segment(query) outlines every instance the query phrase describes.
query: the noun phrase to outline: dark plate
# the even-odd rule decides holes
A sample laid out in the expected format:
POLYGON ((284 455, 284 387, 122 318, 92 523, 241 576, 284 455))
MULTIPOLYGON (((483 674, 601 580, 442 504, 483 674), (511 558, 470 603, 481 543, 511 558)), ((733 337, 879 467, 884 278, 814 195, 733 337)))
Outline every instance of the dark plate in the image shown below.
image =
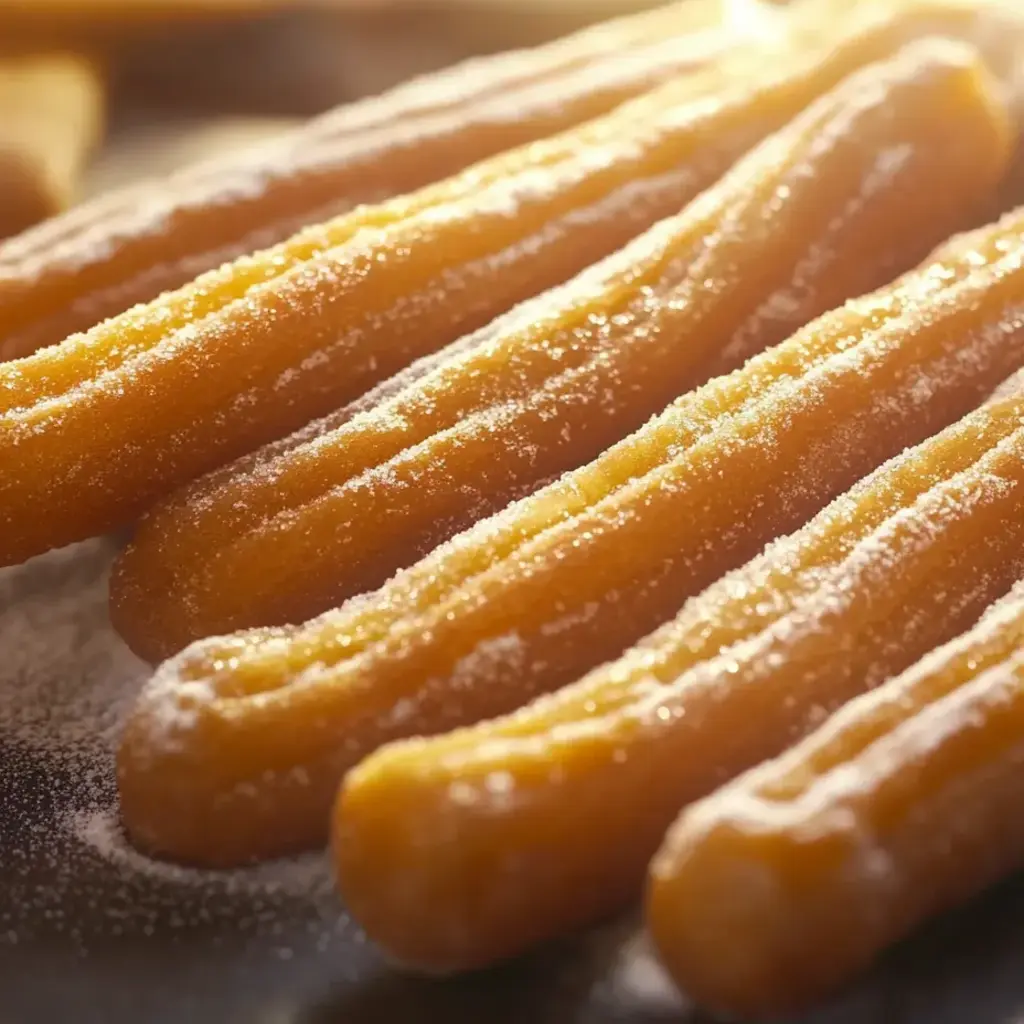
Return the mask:
MULTIPOLYGON (((113 638, 106 620, 104 582, 110 546, 95 542, 0 574, 0 1019, 6 1024, 73 1021, 77 1024, 435 1024, 644 1024, 706 1021, 671 992, 631 921, 612 925, 498 970, 453 981, 431 982, 407 978, 389 969, 339 908, 320 857, 223 877, 157 870, 129 857, 115 839, 108 746, 96 734, 109 735, 142 670, 113 638)), ((1011 882, 972 907, 947 918, 891 955, 853 990, 806 1021, 817 1024, 1004 1024, 1024 1019, 1024 880, 1011 882)))

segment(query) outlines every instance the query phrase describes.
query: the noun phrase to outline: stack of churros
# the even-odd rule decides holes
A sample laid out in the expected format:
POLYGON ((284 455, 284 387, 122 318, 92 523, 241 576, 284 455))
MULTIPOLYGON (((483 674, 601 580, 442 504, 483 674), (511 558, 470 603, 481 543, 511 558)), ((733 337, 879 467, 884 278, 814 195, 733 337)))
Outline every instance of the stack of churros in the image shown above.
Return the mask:
MULTIPOLYGON (((510 716, 440 737, 390 745, 350 773, 335 815, 334 844, 342 884, 360 921, 399 958, 434 970, 479 966, 613 910, 636 889, 661 836, 679 808, 749 766, 783 750, 823 716, 962 630, 1024 572, 1024 399, 1017 395, 994 401, 928 441, 885 464, 801 528, 685 605, 677 617, 627 653, 556 694, 510 716)), ((668 883, 651 895, 665 944, 688 942, 685 953, 744 985, 736 964, 748 956, 729 921, 722 922, 718 946, 704 938, 728 885, 710 891, 696 880, 691 890, 705 898, 697 921, 679 904, 679 920, 666 914, 668 883)), ((765 941, 766 929, 757 924, 748 941, 765 941)), ((663 857, 655 876, 673 878, 663 857)), ((788 924, 781 919, 770 927, 783 934, 788 924)), ((765 907, 755 902, 749 924, 765 907)))
POLYGON ((1024 864, 1024 830, 1013 811, 1024 742, 1024 209, 1004 206, 1024 178, 1024 15, 1003 0, 802 0, 774 7, 686 0, 536 49, 476 62, 331 114, 261 149, 181 173, 167 196, 140 188, 71 210, 0 247, 0 530, 0 564, 109 530, 133 531, 111 574, 111 616, 128 645, 158 666, 125 725, 116 765, 124 828, 144 853, 219 868, 330 844, 345 903, 373 940, 411 970, 478 969, 618 912, 643 895, 653 941, 678 984, 709 1008, 753 1017, 803 1007, 840 987, 921 921, 1024 864))
MULTIPOLYGON (((753 555, 768 541, 803 522, 875 466, 966 413, 1024 361, 1024 330, 1018 330, 1024 282, 1024 212, 952 240, 914 271, 823 316, 737 370, 677 399, 665 411, 591 462, 454 538, 374 591, 301 626, 256 630, 196 643, 161 667, 130 723, 122 752, 122 796, 130 828, 146 846, 191 859, 226 862, 285 851, 324 838, 327 809, 343 773, 380 744, 403 736, 439 732, 513 709, 541 692, 555 689, 628 646, 669 617, 682 601, 753 555)), ((914 78, 907 99, 929 82, 942 117, 971 110, 987 141, 963 149, 978 155, 988 145, 995 181, 1010 138, 973 59, 958 47, 927 42, 903 52, 883 74, 914 78)), ((276 529, 286 532, 295 518, 286 516, 276 529)))
POLYGON ((518 301, 565 280, 601 255, 613 250, 711 184, 739 155, 876 51, 891 48, 893 31, 884 24, 834 49, 814 49, 802 62, 777 70, 773 59, 748 57, 681 77, 583 126, 474 165, 448 180, 304 230, 284 243, 201 276, 196 282, 20 360, 0 365, 0 563, 8 563, 125 524, 174 487, 326 414, 402 368, 505 312, 518 301))
POLYGON ((0 248, 0 359, 23 356, 178 286, 232 258, 281 241, 300 228, 364 203, 376 202, 439 180, 499 151, 532 142, 595 117, 658 84, 714 64, 731 45, 716 0, 683 0, 654 12, 605 24, 537 49, 473 61, 326 114, 276 141, 180 172, 170 179, 97 199, 0 248))
POLYGON ((159 659, 202 637, 246 627, 299 622, 383 581, 453 534, 559 473, 585 463, 641 425, 673 398, 783 339, 812 318, 913 264, 938 242, 977 214, 1004 167, 1004 130, 977 77, 948 53, 912 48, 906 54, 853 75, 751 153, 697 200, 600 264, 439 355, 420 376, 365 408, 350 409, 185 489, 145 517, 115 573, 112 608, 122 636, 144 657, 159 659), (890 165, 878 171, 878 153, 894 153, 890 165))

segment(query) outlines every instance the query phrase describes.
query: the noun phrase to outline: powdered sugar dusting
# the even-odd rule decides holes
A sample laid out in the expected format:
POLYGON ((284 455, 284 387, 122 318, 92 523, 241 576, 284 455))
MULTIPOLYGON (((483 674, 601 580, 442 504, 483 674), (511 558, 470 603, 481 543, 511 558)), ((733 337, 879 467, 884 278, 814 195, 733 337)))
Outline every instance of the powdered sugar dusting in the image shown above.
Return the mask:
POLYGON ((198 871, 151 860, 133 849, 122 834, 116 807, 113 758, 120 726, 149 670, 129 653, 110 628, 107 613, 107 576, 114 544, 96 540, 0 572, 0 779, 0 816, 7 841, 3 849, 5 880, 18 886, 19 897, 0 906, 0 943, 27 940, 42 929, 82 942, 85 917, 89 928, 107 936, 188 930, 220 922, 244 933, 274 938, 287 922, 306 921, 316 945, 326 945, 343 922, 325 856, 321 853, 230 872, 198 871), (104 895, 81 912, 82 892, 93 888, 104 895))
POLYGON ((66 823, 72 835, 91 851, 117 867, 125 874, 191 888, 201 884, 219 892, 249 896, 257 891, 264 896, 308 897, 312 894, 330 891, 330 879, 322 853, 315 853, 291 860, 285 870, 280 863, 270 862, 246 869, 227 872, 196 870, 155 861, 138 852, 125 842, 116 811, 108 809, 73 812, 67 816, 66 823))

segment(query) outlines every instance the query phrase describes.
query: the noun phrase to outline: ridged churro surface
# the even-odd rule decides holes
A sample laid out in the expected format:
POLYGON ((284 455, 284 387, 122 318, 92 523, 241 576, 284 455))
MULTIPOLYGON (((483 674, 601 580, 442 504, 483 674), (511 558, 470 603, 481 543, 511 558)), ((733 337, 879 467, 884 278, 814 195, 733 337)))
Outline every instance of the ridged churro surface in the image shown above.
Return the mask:
POLYGON ((446 182, 310 229, 278 247, 212 272, 186 287, 22 360, 0 365, 0 562, 10 562, 124 524, 165 491, 324 414, 425 353, 431 352, 537 291, 561 281, 678 207, 721 173, 738 155, 824 89, 848 63, 860 64, 865 50, 888 46, 889 31, 880 39, 861 40, 783 72, 765 70, 756 83, 723 90, 718 74, 680 82, 576 131, 497 157, 446 182))
POLYGON ((664 413, 593 462, 453 539, 376 591, 300 627, 237 634, 196 644, 160 668, 126 727, 118 774, 125 823, 140 846, 177 857, 215 864, 262 856, 322 840, 326 814, 343 773, 384 741, 440 732, 514 709, 617 654, 674 614, 686 598, 757 553, 765 542, 800 525, 868 471, 963 415, 1024 361, 1024 211, 947 244, 915 273, 826 315, 740 369, 673 403, 664 413))
MULTIPOLYGON (((720 67, 676 81, 578 129, 474 166, 449 181, 310 229, 281 246, 227 266, 186 287, 23 360, 0 365, 0 562, 15 562, 38 552, 123 525, 170 489, 321 416, 410 363, 614 250, 714 182, 737 157, 855 69, 896 52, 905 41, 935 31, 935 14, 913 7, 855 20, 832 38, 802 43, 783 55, 740 56, 720 67)), ((980 24, 977 15, 945 21, 948 31, 972 37, 980 24)))
MULTIPOLYGON (((335 817, 334 855, 347 904, 376 942, 412 966, 449 970, 481 966, 595 920, 625 904, 638 891, 648 861, 679 808, 750 766, 785 749, 815 721, 964 629, 1024 571, 1024 401, 1017 396, 985 407, 944 433, 882 467, 804 527, 690 602, 674 620, 624 656, 563 691, 502 720, 436 738, 390 745, 349 773, 335 817)), ((701 949, 701 927, 690 920, 680 925, 701 949)), ((744 939, 736 935, 731 964, 742 959, 744 939)))
MULTIPOLYGON (((961 902, 1024 864, 1024 831, 1018 811, 1024 768, 1024 587, 1019 586, 974 628, 872 693, 854 701, 800 745, 684 813, 653 864, 648 909, 653 934, 670 971, 697 999, 718 1009, 758 1017, 805 1006, 863 970, 877 953, 933 914, 961 902)), ((1024 452, 1019 443, 1014 455, 1018 474, 1024 452)))
POLYGON ((0 247, 0 360, 23 356, 182 284, 225 261, 283 240, 297 230, 363 203, 376 202, 440 179, 496 152, 558 132, 595 116, 671 77, 713 63, 731 44, 733 35, 721 28, 718 5, 708 0, 686 0, 664 9, 611 22, 535 50, 478 59, 398 87, 387 94, 336 109, 272 143, 197 166, 150 185, 136 186, 86 203, 57 220, 0 247))
POLYGON ((137 653, 156 661, 194 640, 247 627, 302 621, 382 582, 452 534, 561 472, 580 465, 638 426, 678 394, 738 364, 844 299, 889 280, 974 216, 988 202, 1001 172, 1003 114, 989 101, 969 52, 951 44, 921 43, 887 64, 871 66, 843 83, 735 166, 726 177, 687 208, 566 286, 521 307, 395 397, 335 428, 334 420, 190 486, 144 519, 112 577, 112 611, 116 627, 137 653))
MULTIPOLYGON (((101 132, 104 119, 105 91, 101 72, 91 61, 68 53, 17 57, 0 57, 0 237, 10 235, 63 210, 75 197, 83 166, 101 132)), ((0 354, 5 343, 0 339, 0 354)))

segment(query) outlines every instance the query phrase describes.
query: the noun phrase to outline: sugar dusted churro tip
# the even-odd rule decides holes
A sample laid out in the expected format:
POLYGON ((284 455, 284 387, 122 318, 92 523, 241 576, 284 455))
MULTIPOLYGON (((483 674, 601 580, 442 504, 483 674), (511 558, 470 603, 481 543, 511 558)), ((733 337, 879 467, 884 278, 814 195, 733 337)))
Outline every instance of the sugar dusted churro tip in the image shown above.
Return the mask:
POLYGON ((336 789, 336 779, 312 775, 293 754, 316 743, 318 725, 309 721, 299 734, 277 729, 274 693, 262 702, 258 690, 248 695, 232 686, 229 671, 255 637, 196 643, 177 660, 162 667, 150 681, 123 733, 117 756, 117 774, 122 822, 133 843, 151 855, 212 867, 227 867, 310 849, 323 839, 324 817, 336 789), (232 727, 240 712, 251 720, 263 718, 281 742, 265 737, 255 743, 232 727))
MULTIPOLYGON (((691 999, 706 1008, 748 1020, 794 1010, 792 978, 802 953, 792 948, 786 926, 787 896, 784 883, 772 867, 797 852, 796 845, 760 832, 756 806, 746 818, 738 799, 734 817, 728 822, 702 822, 699 810, 691 813, 686 837, 674 843, 670 856, 662 852, 651 865, 646 904, 647 923, 666 967, 691 999), (700 957, 701 969, 698 975, 688 968, 688 956, 694 943, 715 949, 714 957, 700 957), (742 937, 752 929, 759 930, 758 946, 769 955, 752 957, 742 937), (756 858, 734 855, 737 840, 758 853, 756 858)), ((808 992, 800 1002, 803 1009, 824 992, 808 992)))

